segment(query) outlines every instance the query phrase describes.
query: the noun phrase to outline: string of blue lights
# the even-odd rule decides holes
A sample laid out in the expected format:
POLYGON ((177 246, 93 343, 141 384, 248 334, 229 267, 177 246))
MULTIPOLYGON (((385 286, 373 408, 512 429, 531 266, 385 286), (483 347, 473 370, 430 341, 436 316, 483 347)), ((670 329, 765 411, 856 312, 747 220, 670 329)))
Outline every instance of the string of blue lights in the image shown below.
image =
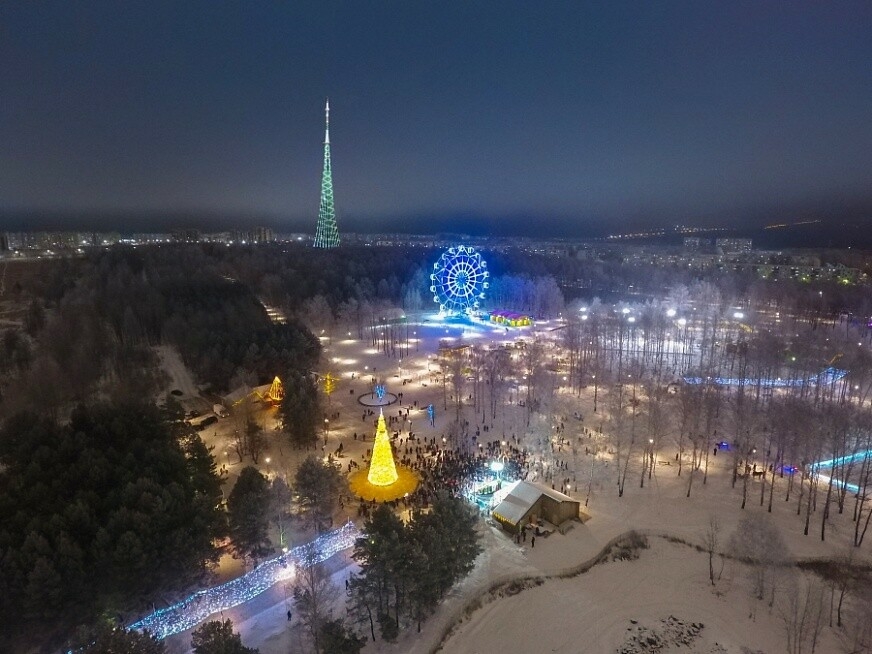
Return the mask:
POLYGON ((709 377, 683 377, 685 383, 697 385, 707 383, 711 383, 722 386, 755 386, 759 383, 762 387, 771 388, 812 386, 832 384, 846 376, 847 371, 829 367, 817 375, 806 379, 783 379, 779 378, 773 379, 766 378, 762 379, 709 377))
POLYGON ((130 625, 127 629, 149 632, 161 640, 195 626, 211 615, 245 603, 280 582, 293 576, 294 570, 321 562, 350 547, 362 534, 350 520, 343 527, 321 535, 310 544, 301 545, 262 563, 255 569, 238 578, 217 586, 201 590, 173 605, 159 610, 130 625), (315 556, 306 558, 311 546, 314 545, 315 556))

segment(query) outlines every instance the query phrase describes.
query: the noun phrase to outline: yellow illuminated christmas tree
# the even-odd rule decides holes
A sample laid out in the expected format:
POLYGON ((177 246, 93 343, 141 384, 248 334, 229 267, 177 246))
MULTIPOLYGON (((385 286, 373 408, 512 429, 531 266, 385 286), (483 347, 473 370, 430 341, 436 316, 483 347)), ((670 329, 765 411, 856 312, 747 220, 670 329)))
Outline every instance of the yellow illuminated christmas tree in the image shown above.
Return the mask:
POLYGON ((331 395, 335 389, 337 378, 333 376, 329 371, 323 378, 324 392, 328 398, 328 402, 332 407, 331 395))
POLYGON ((280 403, 284 396, 284 390, 283 385, 279 377, 276 375, 267 393, 267 399, 275 403, 280 403))
POLYGON ((386 427, 385 420, 382 413, 380 413, 373 452, 367 479, 373 486, 388 486, 397 482, 398 476, 386 427))

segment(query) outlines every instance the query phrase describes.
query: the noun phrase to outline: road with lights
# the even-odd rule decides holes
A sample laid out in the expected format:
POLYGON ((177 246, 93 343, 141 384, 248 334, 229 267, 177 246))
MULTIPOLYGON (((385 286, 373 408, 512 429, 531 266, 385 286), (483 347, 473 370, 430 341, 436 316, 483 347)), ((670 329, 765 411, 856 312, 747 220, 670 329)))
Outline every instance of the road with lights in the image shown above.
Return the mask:
POLYGON ((348 522, 343 527, 323 534, 313 541, 315 557, 307 559, 306 554, 310 544, 295 547, 288 552, 262 563, 255 569, 242 576, 221 585, 201 590, 174 605, 161 609, 130 625, 129 629, 148 631, 160 639, 188 630, 212 615, 237 606, 249 601, 278 583, 292 577, 296 568, 319 563, 352 546, 361 533, 353 523, 348 522))

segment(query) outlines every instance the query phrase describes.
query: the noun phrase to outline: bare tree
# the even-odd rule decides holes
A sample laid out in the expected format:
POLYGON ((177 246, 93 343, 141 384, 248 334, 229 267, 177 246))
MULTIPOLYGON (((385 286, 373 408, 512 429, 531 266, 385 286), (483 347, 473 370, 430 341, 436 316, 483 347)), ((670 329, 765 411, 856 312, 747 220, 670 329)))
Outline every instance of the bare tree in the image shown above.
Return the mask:
POLYGON ((823 587, 819 581, 807 578, 802 574, 798 580, 794 578, 788 592, 783 594, 778 604, 778 612, 784 624, 786 637, 786 647, 788 654, 801 654, 815 651, 820 634, 824 624, 824 614, 823 587))
POLYGON ((759 513, 750 513, 742 517, 729 542, 729 548, 733 555, 750 566, 753 596, 760 600, 764 599, 768 588, 770 591, 770 606, 774 604, 777 571, 787 562, 788 551, 780 532, 768 515, 759 513))
POLYGON ((869 494, 870 481, 872 481, 872 461, 869 456, 869 449, 867 448, 862 461, 860 472, 858 485, 860 490, 855 501, 854 516, 855 527, 854 532, 853 543, 855 547, 859 547, 862 543, 872 518, 872 506, 867 506, 868 502, 869 494))
POLYGON ((844 628, 836 632, 842 651, 846 654, 867 654, 872 651, 872 622, 869 618, 872 613, 872 584, 867 583, 858 586, 850 604, 847 609, 844 628))
POLYGON ((545 351, 542 343, 538 338, 526 344, 521 355, 521 369, 526 387, 526 396, 525 403, 527 424, 529 427, 531 414, 537 409, 539 402, 539 396, 547 376, 545 365, 545 351))
POLYGON ((440 382, 443 393, 443 410, 447 411, 448 391, 448 386, 450 378, 452 361, 453 361, 452 350, 449 342, 445 340, 440 340, 435 363, 439 366, 439 372, 440 382))
POLYGON ((310 635, 316 652, 321 652, 320 634, 322 625, 331 619, 333 607, 340 595, 338 587, 333 584, 329 572, 324 564, 318 561, 320 554, 313 543, 308 543, 305 547, 301 556, 301 565, 297 571, 296 582, 293 588, 293 595, 301 621, 310 635))
POLYGON ((485 355, 483 364, 484 368, 483 374, 485 383, 489 389, 488 398, 490 419, 495 419, 497 414, 496 410, 502 399, 508 387, 507 383, 512 371, 512 360, 510 351, 503 347, 497 347, 488 351, 485 355))
POLYGON ((703 534, 703 542, 705 550, 708 555, 709 575, 712 586, 716 586, 716 578, 720 580, 724 566, 724 560, 722 555, 719 569, 716 576, 714 562, 715 555, 719 552, 721 532, 721 525, 716 515, 710 515, 708 524, 703 534))

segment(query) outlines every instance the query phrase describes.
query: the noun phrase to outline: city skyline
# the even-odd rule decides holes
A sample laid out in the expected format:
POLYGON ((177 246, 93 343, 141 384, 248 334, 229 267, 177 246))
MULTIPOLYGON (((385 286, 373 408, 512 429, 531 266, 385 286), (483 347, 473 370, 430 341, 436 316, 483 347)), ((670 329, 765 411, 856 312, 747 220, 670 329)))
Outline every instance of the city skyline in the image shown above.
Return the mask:
POLYGON ((338 214, 343 230, 580 236, 676 224, 754 227, 783 220, 862 221, 872 215, 871 147, 870 8, 863 3, 778 7, 739 2, 717 7, 678 2, 659 8, 617 4, 604 7, 501 5, 499 13, 483 7, 345 7, 327 4, 237 9, 194 3, 117 8, 100 2, 4 7, 0 115, 0 219, 6 228, 94 228, 144 230, 184 224, 209 229, 267 224, 280 231, 313 231, 318 213, 321 106, 328 95, 337 117, 338 214))

